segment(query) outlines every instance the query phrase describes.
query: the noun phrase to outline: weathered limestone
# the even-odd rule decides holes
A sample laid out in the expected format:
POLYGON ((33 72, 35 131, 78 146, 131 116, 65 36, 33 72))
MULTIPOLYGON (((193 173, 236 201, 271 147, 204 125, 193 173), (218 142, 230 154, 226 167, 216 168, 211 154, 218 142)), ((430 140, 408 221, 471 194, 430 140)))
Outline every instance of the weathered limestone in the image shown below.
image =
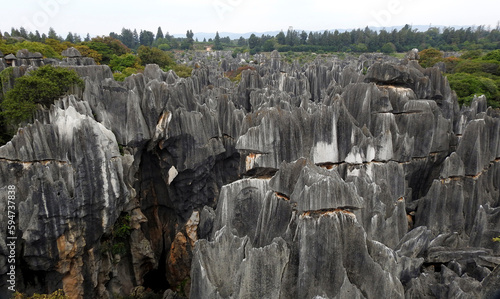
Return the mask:
MULTIPOLYGON (((19 198, 18 258, 23 267, 19 280, 19 291, 36 292, 61 288, 75 298, 109 298, 127 295, 139 286, 163 292, 168 286, 167 298, 266 298, 476 298, 497 293, 500 244, 491 240, 500 235, 500 113, 486 106, 485 97, 475 98, 470 107, 459 110, 455 95, 437 68, 421 69, 415 50, 403 61, 377 54, 366 54, 341 60, 336 57, 322 57, 304 65, 286 63, 277 52, 255 55, 252 63, 247 52, 232 59, 230 52, 194 53, 191 59, 179 58, 194 67, 190 78, 181 78, 154 65, 147 65, 143 73, 130 76, 123 82, 115 82, 109 67, 94 65, 69 48, 63 61, 40 59, 22 50, 15 59, 26 66, 14 67, 12 79, 23 75, 32 67, 50 63, 69 67, 85 78, 86 88, 56 101, 52 107, 37 111, 34 122, 20 129, 11 142, 0 148, 0 186, 16 185, 19 198), (226 73, 248 64, 238 84, 228 79, 226 73)), ((5 281, 7 248, 4 228, 0 232, 0 281, 5 281)), ((5 215, 0 215, 0 223, 6 223, 5 215)))

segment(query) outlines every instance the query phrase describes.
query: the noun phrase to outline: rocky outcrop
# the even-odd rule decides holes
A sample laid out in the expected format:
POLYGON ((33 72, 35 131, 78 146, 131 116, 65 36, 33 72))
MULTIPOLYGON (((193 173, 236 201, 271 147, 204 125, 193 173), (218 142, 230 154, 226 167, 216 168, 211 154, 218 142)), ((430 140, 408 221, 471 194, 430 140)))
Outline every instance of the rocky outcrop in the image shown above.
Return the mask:
MULTIPOLYGON (((500 235, 499 206, 500 113, 486 106, 485 97, 475 98, 470 107, 460 109, 446 79, 435 68, 421 69, 414 50, 402 61, 377 54, 364 54, 356 58, 320 57, 307 64, 287 64, 277 52, 255 55, 251 63, 247 52, 232 59, 229 52, 196 53, 177 58, 195 67, 190 78, 181 78, 154 65, 146 65, 144 73, 132 75, 123 82, 115 82, 110 69, 80 58, 72 48, 64 60, 56 63, 75 70, 85 81, 85 90, 63 98, 36 113, 34 122, 20 129, 12 141, 0 148, 0 186, 14 185, 18 191, 18 244, 16 254, 19 263, 18 290, 29 293, 62 288, 73 298, 110 298, 128 295, 140 286, 174 297, 211 298, 484 298, 497 292, 500 245, 491 239, 500 235), (230 81, 224 74, 245 66, 240 83, 230 81)), ((5 230, 0 231, 0 277, 7 275, 5 230)), ((14 77, 24 76, 27 66, 13 68, 14 77)), ((0 215, 0 223, 6 223, 5 215, 0 215)))
MULTIPOLYGON (((48 273, 49 277, 58 277, 67 292, 73 295, 83 295, 83 284, 84 276, 91 266, 83 260, 83 256, 90 254, 103 234, 109 233, 120 213, 122 206, 126 204, 129 198, 129 192, 124 181, 124 168, 128 167, 127 163, 121 159, 115 137, 110 131, 89 116, 79 113, 71 106, 64 110, 54 107, 50 112, 50 123, 37 122, 21 129, 11 142, 0 148, 0 167, 2 186, 16 185, 18 204, 17 224, 23 243, 17 252, 25 264, 25 269, 19 278, 20 287, 30 290, 29 279, 41 279, 41 277, 33 277, 33 273, 48 273)), ((2 202, 4 209, 7 202, 2 202)), ((2 266, 2 272, 7 270, 2 266)))
POLYGON ((73 58, 80 57, 82 56, 80 52, 75 48, 74 47, 70 47, 62 52, 61 55, 65 57, 73 58))

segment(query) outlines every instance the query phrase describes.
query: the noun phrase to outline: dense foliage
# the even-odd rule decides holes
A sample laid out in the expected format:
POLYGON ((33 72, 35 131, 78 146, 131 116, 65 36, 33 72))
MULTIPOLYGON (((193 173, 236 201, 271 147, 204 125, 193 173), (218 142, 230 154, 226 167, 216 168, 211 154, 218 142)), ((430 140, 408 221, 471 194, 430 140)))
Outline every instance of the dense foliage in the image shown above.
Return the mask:
POLYGON ((97 64, 108 64, 113 72, 116 80, 123 81, 126 77, 143 71, 146 64, 156 63, 166 70, 174 70, 181 78, 190 76, 192 69, 186 66, 175 63, 172 54, 165 52, 173 48, 183 47, 189 49, 193 48, 194 42, 193 38, 194 34, 191 30, 186 31, 186 39, 175 40, 168 33, 164 34, 159 26, 156 36, 151 31, 143 31, 139 34, 134 30, 123 29, 121 34, 112 33, 108 36, 98 36, 91 39, 88 34, 84 41, 77 35, 70 33, 66 39, 61 38, 51 27, 48 35, 27 33, 23 28, 19 30, 13 28, 10 34, 6 32, 0 38, 0 50, 4 55, 11 54, 16 54, 18 50, 27 49, 31 52, 40 52, 45 58, 63 58, 60 53, 70 47, 76 48, 83 56, 93 58, 97 64))
POLYGON ((131 50, 125 46, 122 42, 109 36, 103 36, 101 37, 97 37, 88 42, 84 42, 83 45, 86 46, 102 55, 102 64, 109 64, 114 55, 121 55, 132 52, 131 50))
POLYGON ((153 48, 144 46, 140 46, 138 50, 138 55, 143 65, 150 64, 156 64, 160 66, 164 71, 174 70, 178 76, 183 77, 190 77, 192 69, 184 65, 176 64, 173 58, 170 53, 161 50, 157 48, 153 48))
POLYGON ((433 48, 420 51, 420 64, 424 67, 430 67, 439 63, 443 63, 451 88, 456 91, 458 98, 460 104, 468 105, 475 95, 479 95, 483 94, 487 97, 489 105, 496 108, 500 108, 500 50, 496 50, 485 53, 480 50, 471 50, 458 57, 450 57, 444 58, 443 52, 433 48))
POLYGON ((115 80, 119 81, 123 81, 127 77, 131 75, 140 72, 145 68, 141 65, 141 61, 138 56, 130 53, 126 53, 128 54, 123 54, 119 56, 115 54, 112 56, 111 60, 108 65, 114 72, 114 76, 115 80))
POLYGON ((68 92, 71 87, 76 86, 83 88, 85 83, 79 77, 76 72, 64 68, 48 65, 39 68, 31 72, 27 75, 16 79, 13 88, 5 92, 3 101, 0 104, 1 110, 0 114, 6 123, 14 124, 29 119, 35 111, 38 104, 48 106, 61 96, 68 92))
MULTIPOLYGON (((195 42, 192 30, 187 30, 185 38, 176 38, 168 33, 164 34, 162 28, 158 28, 156 35, 151 31, 145 30, 140 31, 123 28, 120 33, 111 32, 108 37, 99 37, 91 39, 88 34, 83 41, 78 35, 69 33, 66 39, 59 37, 52 28, 48 35, 37 33, 28 33, 22 27, 18 30, 13 28, 10 33, 4 32, 4 37, 8 39, 21 38, 35 42, 46 42, 47 39, 58 40, 62 42, 80 44, 82 42, 91 48, 103 54, 104 63, 108 62, 107 58, 111 59, 111 55, 106 55, 106 46, 114 49, 116 55, 121 55, 126 53, 125 48, 135 51, 141 46, 155 47, 163 50, 178 49, 202 49, 206 46, 212 46, 216 49, 223 49, 240 47, 249 50, 252 54, 263 51, 268 52, 276 49, 281 52, 322 52, 382 52, 386 53, 399 52, 405 52, 414 48, 424 49, 433 48, 444 51, 474 50, 479 49, 491 50, 500 49, 500 26, 493 29, 482 26, 456 29, 451 27, 441 28, 431 27, 424 31, 419 31, 408 24, 400 29, 387 30, 383 29, 379 31, 367 28, 341 32, 337 30, 333 31, 315 32, 298 31, 290 29, 285 32, 281 31, 275 36, 267 35, 257 36, 253 34, 247 39, 241 37, 237 40, 232 40, 228 37, 220 37, 217 32, 214 38, 203 42, 195 42), (119 53, 121 48, 125 52, 119 53)), ((5 52, 0 46, 0 51, 5 52)))
POLYGON ((440 29, 432 26, 426 32, 420 32, 407 25, 399 30, 388 31, 384 29, 378 31, 368 28, 342 32, 338 31, 310 32, 289 30, 285 33, 282 31, 275 36, 263 35, 259 37, 255 35, 250 36, 247 43, 251 52, 269 51, 275 49, 281 52, 305 52, 309 51, 318 52, 382 52, 386 53, 397 52, 405 52, 415 48, 424 49, 432 47, 445 51, 452 51, 482 49, 487 49, 491 50, 500 48, 500 27, 490 30, 482 26, 458 29, 450 28, 440 29))
MULTIPOLYGON (((65 40, 51 28, 47 34, 26 32, 21 26, 20 30, 12 28, 11 33, 5 32, 0 40, 0 50, 5 54, 15 53, 21 49, 27 49, 33 52, 40 52, 44 57, 61 58, 60 53, 70 47, 75 47, 85 56, 93 58, 97 63, 108 64, 114 73, 115 79, 121 81, 133 74, 143 71, 145 64, 156 63, 165 71, 174 70, 180 77, 188 77, 193 69, 183 65, 176 64, 171 51, 192 49, 205 50, 208 46, 215 50, 223 49, 232 51, 235 58, 238 53, 248 52, 255 54, 262 51, 267 52, 275 50, 285 53, 285 59, 296 57, 295 52, 315 52, 319 53, 330 52, 382 52, 388 54, 407 51, 413 48, 422 49, 420 64, 425 67, 432 66, 439 62, 444 64, 452 88, 456 90, 461 104, 468 104, 475 94, 485 94, 493 107, 500 107, 500 79, 500 26, 490 29, 483 26, 456 29, 431 27, 422 33, 406 24, 402 29, 389 31, 383 29, 379 31, 368 28, 348 31, 301 32, 291 29, 285 32, 281 31, 276 36, 266 35, 258 36, 253 34, 247 39, 241 37, 235 41, 227 37, 221 37, 217 31, 214 38, 201 42, 195 41, 193 31, 188 29, 184 38, 176 38, 165 32, 159 27, 155 34, 151 31, 123 28, 119 34, 111 32, 109 36, 100 36, 92 38, 87 34, 85 40, 76 34, 69 33, 65 40), (445 58, 442 51, 466 51, 461 57, 459 52, 454 56, 445 58)), ((25 107, 27 111, 33 108, 25 107)))

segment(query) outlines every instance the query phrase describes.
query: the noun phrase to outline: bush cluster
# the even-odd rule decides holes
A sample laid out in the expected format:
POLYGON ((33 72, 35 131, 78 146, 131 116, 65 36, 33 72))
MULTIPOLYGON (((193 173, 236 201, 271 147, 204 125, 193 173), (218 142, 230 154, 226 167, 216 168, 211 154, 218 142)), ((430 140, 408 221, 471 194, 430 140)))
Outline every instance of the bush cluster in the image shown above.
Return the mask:
POLYGON ((460 105, 469 105, 474 96, 478 96, 484 94, 487 98, 489 105, 495 108, 500 108, 500 50, 495 50, 485 53, 481 50, 473 50, 464 52, 460 57, 451 57, 443 58, 443 52, 436 49, 427 49, 419 52, 420 58, 419 63, 424 67, 430 67, 442 62, 445 66, 446 74, 452 89, 456 91, 460 105))
POLYGON ((35 70, 24 76, 17 78, 12 89, 4 93, 4 98, 0 105, 1 110, 0 115, 6 123, 15 125, 20 122, 28 120, 36 110, 38 104, 48 107, 57 99, 69 91, 71 87, 76 86, 83 89, 85 84, 75 71, 66 69, 61 67, 55 67, 51 65, 46 65, 35 70))

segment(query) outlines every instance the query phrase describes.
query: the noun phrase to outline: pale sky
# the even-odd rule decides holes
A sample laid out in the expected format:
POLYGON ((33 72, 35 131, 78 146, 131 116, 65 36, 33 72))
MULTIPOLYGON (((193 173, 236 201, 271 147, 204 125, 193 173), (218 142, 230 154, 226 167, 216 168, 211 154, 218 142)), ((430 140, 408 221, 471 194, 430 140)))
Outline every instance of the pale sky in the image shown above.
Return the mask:
POLYGON ((68 32, 79 33, 82 37, 89 33, 93 35, 107 35, 111 32, 120 33, 122 28, 149 30, 156 34, 158 26, 162 27, 163 32, 173 34, 184 33, 189 29, 195 32, 227 32, 240 33, 285 30, 292 26, 296 29, 309 31, 360 28, 368 26, 387 27, 407 24, 416 25, 442 25, 446 26, 487 25, 495 27, 500 19, 500 0, 452 0, 421 0, 417 1, 401 0, 344 0, 340 1, 296 0, 254 0, 250 1, 238 0, 145 0, 141 1, 119 0, 23 0, 19 1, 2 1, 0 12, 0 30, 10 32, 11 27, 24 27, 29 31, 39 30, 40 33, 47 33, 50 26, 60 35, 65 36, 68 32))

